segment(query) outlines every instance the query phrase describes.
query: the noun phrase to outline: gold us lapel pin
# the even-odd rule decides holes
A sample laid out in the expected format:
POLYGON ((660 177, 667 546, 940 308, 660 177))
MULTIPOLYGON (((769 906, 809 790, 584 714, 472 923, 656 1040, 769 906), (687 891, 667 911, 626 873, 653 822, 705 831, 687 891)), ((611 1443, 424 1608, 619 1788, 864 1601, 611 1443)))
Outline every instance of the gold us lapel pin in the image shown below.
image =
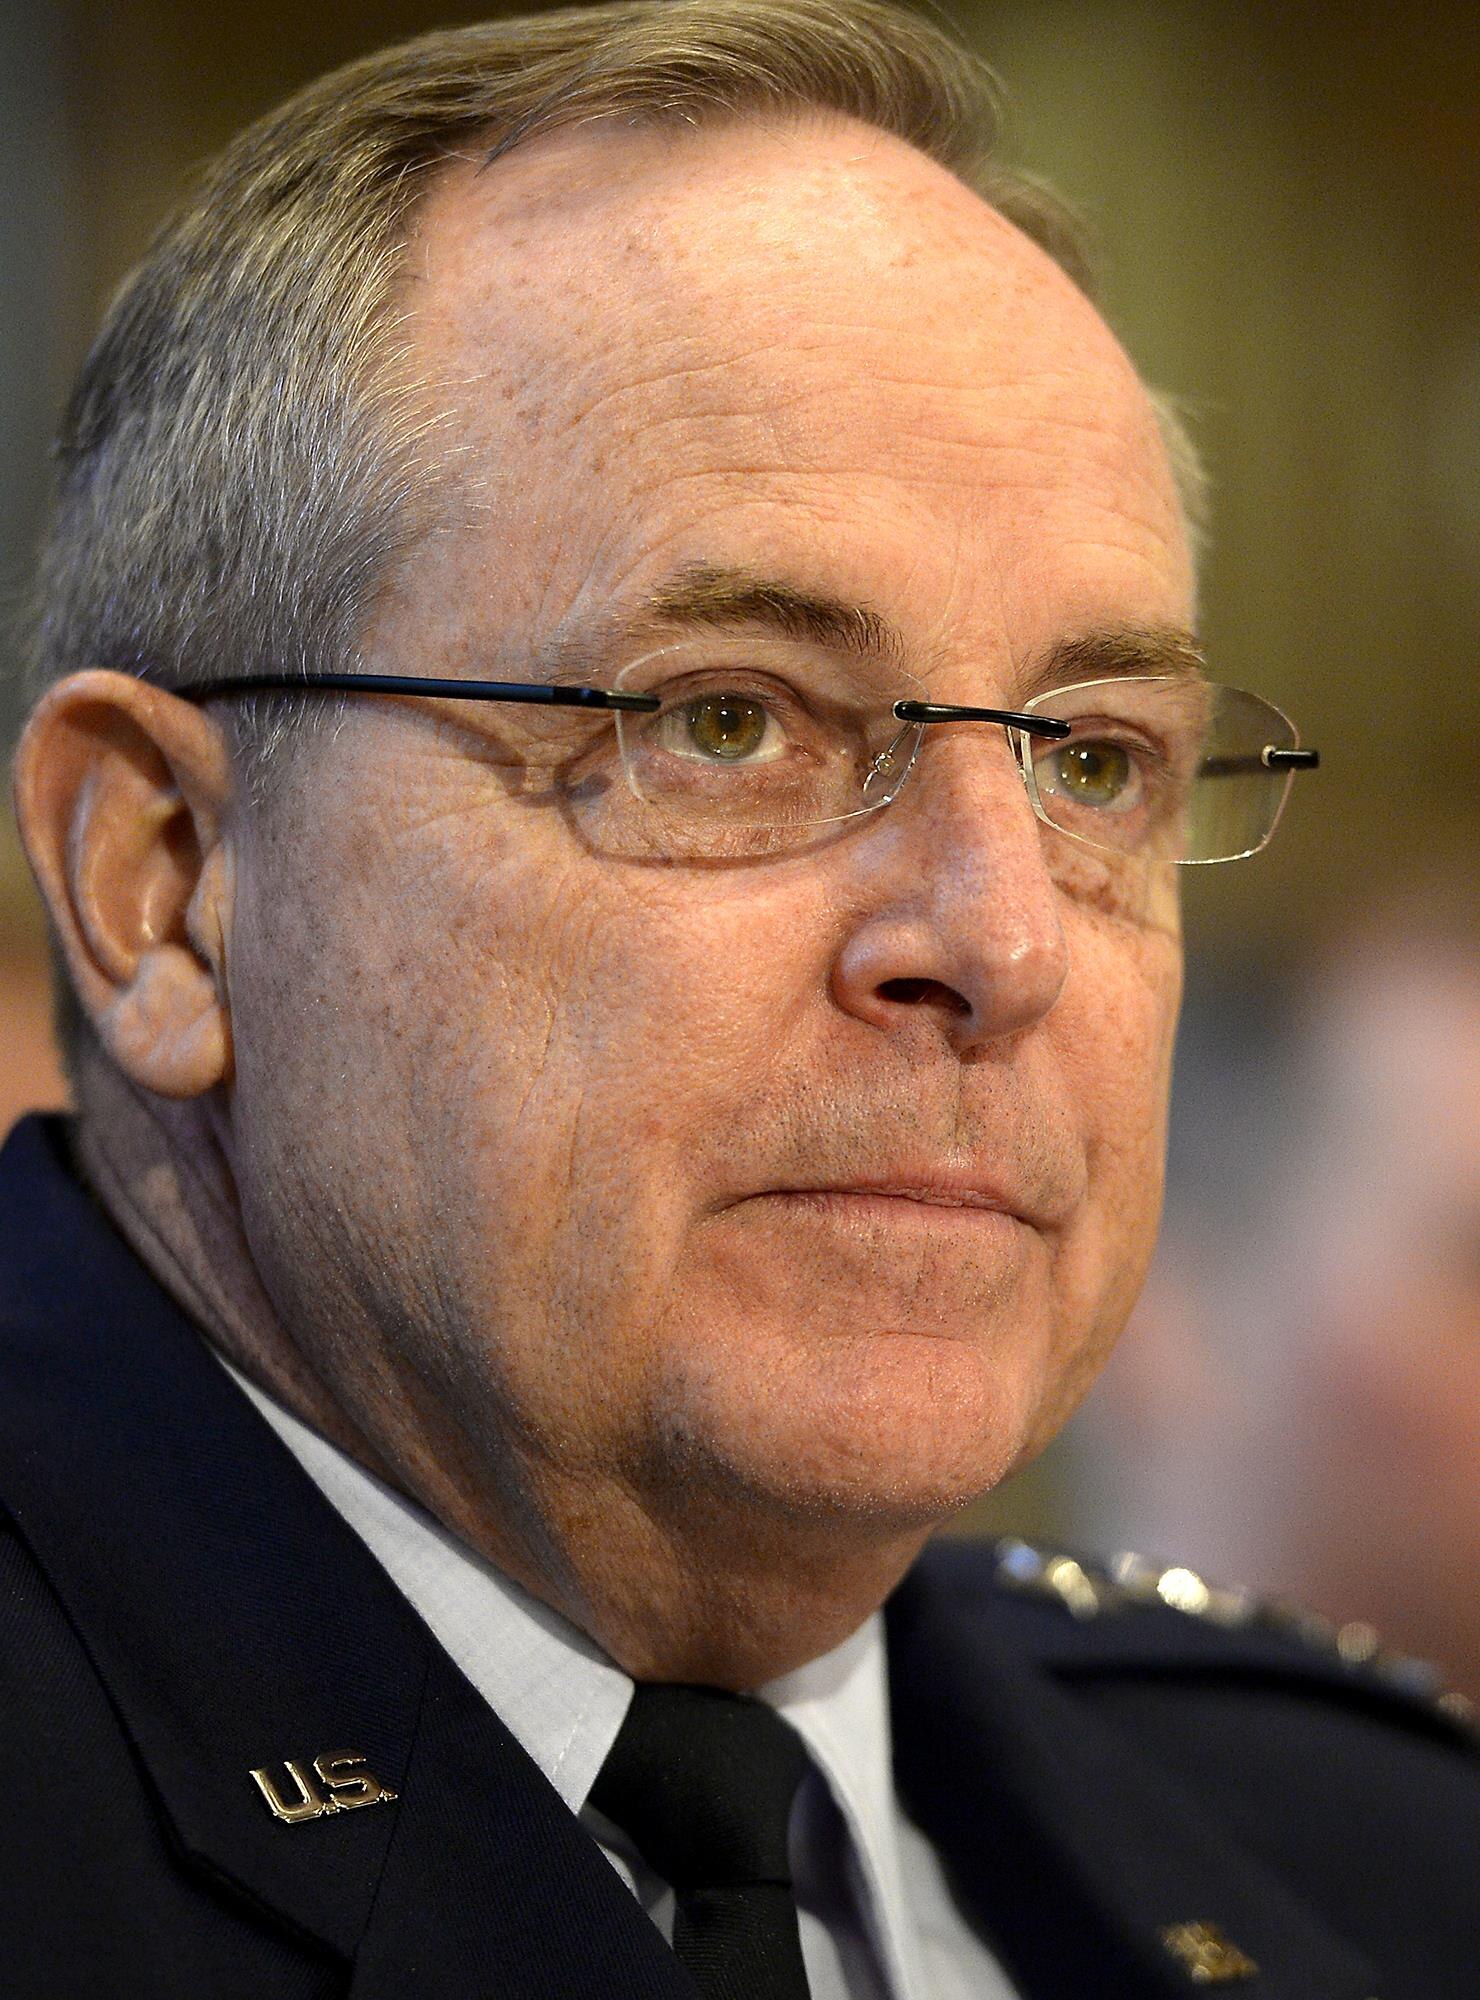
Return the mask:
POLYGON ((1251 1979, 1257 1976, 1258 1965, 1213 1923, 1208 1921, 1191 1921, 1165 1927, 1160 1933, 1162 1945, 1184 1968, 1195 1984, 1222 1984, 1251 1979))
POLYGON ((299 1824, 338 1812, 394 1801, 399 1795, 369 1772, 365 1754, 341 1749, 321 1754, 306 1768, 306 1760, 286 1759, 278 1769, 286 1773, 289 1784, 284 1786, 272 1768, 255 1768, 249 1773, 273 1816, 284 1824, 299 1824))

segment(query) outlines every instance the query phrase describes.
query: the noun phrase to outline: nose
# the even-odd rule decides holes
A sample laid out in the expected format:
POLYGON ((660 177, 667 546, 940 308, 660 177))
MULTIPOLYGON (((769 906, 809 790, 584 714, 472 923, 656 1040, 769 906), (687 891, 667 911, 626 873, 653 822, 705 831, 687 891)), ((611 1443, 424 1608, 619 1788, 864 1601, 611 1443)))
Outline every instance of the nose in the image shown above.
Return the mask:
POLYGON ((1047 866, 1040 829, 1004 732, 987 724, 948 725, 926 737, 914 775, 896 804, 863 825, 851 849, 860 872, 858 913, 834 961, 832 985, 835 999, 848 1013, 892 1033, 915 1033, 926 1023, 964 1057, 1029 1029, 1050 1013, 1069 971, 1060 895, 1047 866))

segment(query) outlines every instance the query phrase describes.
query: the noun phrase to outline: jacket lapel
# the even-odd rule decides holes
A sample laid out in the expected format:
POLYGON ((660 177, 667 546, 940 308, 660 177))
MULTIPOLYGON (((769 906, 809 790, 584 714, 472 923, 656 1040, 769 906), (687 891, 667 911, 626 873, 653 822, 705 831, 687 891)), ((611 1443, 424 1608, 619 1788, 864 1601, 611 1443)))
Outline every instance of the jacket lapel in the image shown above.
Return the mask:
POLYGON ((993 1942, 1027 1997, 1093 1994, 1100 2000, 1188 2000, 1209 1981, 1193 1969, 1196 1948, 1185 1927, 1210 1923, 1259 1970, 1227 1988, 1263 2000, 1365 2000, 1378 1990, 1373 1967, 1251 1856, 1226 1839, 1170 1777, 1149 1765, 1027 1660, 1000 1647, 982 1617, 934 1574, 928 1557, 888 1605, 896 1780, 907 1809, 941 1850, 965 1906, 993 1942))
POLYGON ((355 1999, 471 2000, 484 1992, 585 2000, 594 1989, 639 2000, 692 2000, 693 1987, 633 1898, 533 1765, 66 1168, 60 1125, 28 1119, 0 1154, 0 1323, 0 1495, 81 1637, 146 1773, 183 1861, 346 1960, 356 1960, 355 1999), (275 1817, 255 1770, 295 1818, 275 1817))

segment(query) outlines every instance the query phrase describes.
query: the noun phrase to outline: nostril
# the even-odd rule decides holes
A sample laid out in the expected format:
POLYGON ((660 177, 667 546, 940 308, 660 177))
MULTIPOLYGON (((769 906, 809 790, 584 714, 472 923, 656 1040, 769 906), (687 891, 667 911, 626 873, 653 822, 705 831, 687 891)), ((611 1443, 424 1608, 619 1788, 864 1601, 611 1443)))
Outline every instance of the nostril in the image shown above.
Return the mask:
POLYGON ((957 991, 939 981, 926 978, 902 977, 887 980, 881 983, 877 990, 881 997, 903 1005, 942 1004, 955 1014, 969 1014, 971 1010, 969 1002, 957 991))

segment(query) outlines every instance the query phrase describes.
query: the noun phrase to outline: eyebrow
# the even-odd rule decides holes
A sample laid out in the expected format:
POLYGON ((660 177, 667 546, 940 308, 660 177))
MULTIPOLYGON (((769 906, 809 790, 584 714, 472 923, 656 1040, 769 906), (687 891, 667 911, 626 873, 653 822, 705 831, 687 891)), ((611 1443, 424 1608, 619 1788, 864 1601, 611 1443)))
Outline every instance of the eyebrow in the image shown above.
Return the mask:
POLYGON ((902 664, 906 648, 898 631, 875 610, 740 567, 693 563, 683 567, 649 594, 635 620, 638 631, 675 627, 720 627, 743 624, 763 626, 782 636, 827 646, 859 656, 902 664))
MULTIPOLYGON (((661 645, 675 630, 759 626, 788 638, 803 640, 904 668, 911 652, 898 628, 871 607, 817 592, 746 567, 695 562, 683 566, 649 593, 635 614, 601 637, 597 649, 609 655, 641 645, 661 645)), ((1012 698, 1023 701, 1058 688, 1099 679, 1152 676, 1199 680, 1207 678, 1207 661, 1192 632, 1173 626, 1112 626, 1059 641, 1027 666, 1012 698)))
POLYGON ((1155 676, 1194 682, 1208 679, 1208 661, 1194 634, 1178 626, 1115 626, 1060 641, 1030 667, 1016 696, 1023 700, 1093 680, 1155 676))

